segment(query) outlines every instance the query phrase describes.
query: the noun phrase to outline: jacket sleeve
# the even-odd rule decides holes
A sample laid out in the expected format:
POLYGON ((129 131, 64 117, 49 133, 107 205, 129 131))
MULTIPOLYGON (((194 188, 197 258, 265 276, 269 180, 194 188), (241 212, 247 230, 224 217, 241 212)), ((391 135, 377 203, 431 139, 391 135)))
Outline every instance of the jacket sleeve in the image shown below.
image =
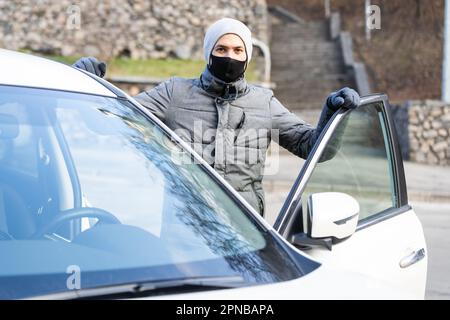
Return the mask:
POLYGON ((271 116, 272 120, 272 138, 282 146, 294 154, 306 160, 321 132, 324 128, 334 112, 325 104, 322 110, 317 127, 312 126, 285 108, 278 99, 272 96, 270 103, 271 116), (278 142, 275 136, 278 132, 278 142))
POLYGON ((135 99, 151 112, 157 116, 161 121, 165 122, 167 113, 172 101, 173 91, 173 80, 174 79, 170 78, 150 90, 142 92, 134 97, 135 99))

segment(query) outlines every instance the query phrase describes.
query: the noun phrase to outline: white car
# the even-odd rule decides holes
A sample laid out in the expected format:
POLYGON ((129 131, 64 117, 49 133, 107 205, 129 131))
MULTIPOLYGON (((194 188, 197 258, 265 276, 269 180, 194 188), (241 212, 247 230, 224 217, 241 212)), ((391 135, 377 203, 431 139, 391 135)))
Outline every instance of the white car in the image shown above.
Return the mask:
POLYGON ((386 96, 374 95, 362 98, 362 106, 354 111, 339 110, 327 126, 301 171, 273 227, 268 224, 239 194, 165 125, 130 97, 104 80, 69 66, 38 57, 0 49, 0 299, 42 298, 125 298, 206 299, 424 299, 427 267, 426 247, 422 226, 408 202, 403 166, 386 96), (335 154, 330 160, 322 161, 321 154, 335 154))

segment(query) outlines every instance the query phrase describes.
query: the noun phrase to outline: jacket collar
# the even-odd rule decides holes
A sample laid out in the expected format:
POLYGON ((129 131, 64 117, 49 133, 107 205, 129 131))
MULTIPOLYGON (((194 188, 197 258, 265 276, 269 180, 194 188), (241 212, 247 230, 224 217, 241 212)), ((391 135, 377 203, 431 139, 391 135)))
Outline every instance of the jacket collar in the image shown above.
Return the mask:
POLYGON ((213 75, 206 66, 203 72, 200 77, 200 84, 203 90, 205 90, 208 94, 212 95, 217 98, 220 98, 228 100, 231 99, 236 99, 241 96, 248 92, 248 87, 247 82, 243 76, 234 82, 230 83, 226 83, 213 75))

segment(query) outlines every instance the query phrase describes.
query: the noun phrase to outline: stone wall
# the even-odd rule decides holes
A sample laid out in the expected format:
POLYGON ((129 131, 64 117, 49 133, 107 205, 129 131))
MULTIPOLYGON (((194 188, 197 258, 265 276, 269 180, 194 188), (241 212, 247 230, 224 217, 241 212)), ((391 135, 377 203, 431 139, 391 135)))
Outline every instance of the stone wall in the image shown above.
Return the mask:
POLYGON ((91 55, 106 59, 112 56, 129 56, 133 58, 164 58, 168 57, 191 58, 202 58, 202 45, 204 33, 208 25, 221 17, 231 17, 241 20, 249 26, 254 36, 267 43, 268 39, 268 27, 266 1, 262 0, 121 0, 85 0, 81 1, 65 0, 0 0, 0 47, 14 50, 25 49, 43 53, 62 55, 91 55))
POLYGON ((412 161, 437 165, 450 165, 450 105, 439 101, 426 100, 424 101, 412 101, 408 102, 408 111, 409 123, 408 127, 409 137, 409 154, 412 161))

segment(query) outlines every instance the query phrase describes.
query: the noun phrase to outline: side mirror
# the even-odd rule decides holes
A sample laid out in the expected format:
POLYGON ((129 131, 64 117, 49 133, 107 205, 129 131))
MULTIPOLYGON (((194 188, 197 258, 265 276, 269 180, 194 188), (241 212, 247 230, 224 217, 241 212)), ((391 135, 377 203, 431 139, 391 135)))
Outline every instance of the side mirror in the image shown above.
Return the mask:
POLYGON ((359 204, 356 199, 344 193, 334 192, 324 192, 309 195, 307 206, 307 212, 308 234, 311 238, 325 238, 329 237, 337 239, 343 239, 352 235, 356 231, 360 208, 359 204))
POLYGON ((309 196, 307 204, 307 233, 299 233, 292 236, 291 243, 305 249, 311 248, 313 246, 324 246, 331 251, 333 242, 344 239, 352 235, 355 231, 357 226, 360 208, 359 203, 352 197, 344 193, 334 192, 324 192, 322 193, 316 193, 309 196))

